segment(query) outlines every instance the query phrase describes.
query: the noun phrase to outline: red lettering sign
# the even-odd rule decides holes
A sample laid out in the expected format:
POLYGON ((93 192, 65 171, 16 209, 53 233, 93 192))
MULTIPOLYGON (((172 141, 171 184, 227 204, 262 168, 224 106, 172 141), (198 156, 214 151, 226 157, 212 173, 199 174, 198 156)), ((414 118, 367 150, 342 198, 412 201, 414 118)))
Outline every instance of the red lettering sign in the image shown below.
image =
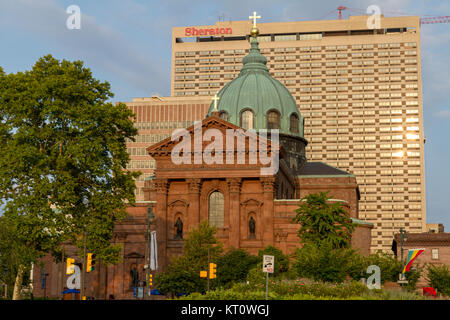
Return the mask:
POLYGON ((232 28, 210 28, 198 29, 194 27, 188 27, 190 28, 185 28, 185 36, 192 36, 211 35, 209 36, 228 34, 232 34, 232 28))

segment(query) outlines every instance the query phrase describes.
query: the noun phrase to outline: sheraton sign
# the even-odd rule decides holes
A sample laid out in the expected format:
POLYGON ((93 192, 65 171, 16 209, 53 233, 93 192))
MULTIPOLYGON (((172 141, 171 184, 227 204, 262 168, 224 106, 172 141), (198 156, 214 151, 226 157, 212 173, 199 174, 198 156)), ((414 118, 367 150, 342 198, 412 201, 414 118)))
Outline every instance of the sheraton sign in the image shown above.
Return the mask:
POLYGON ((185 28, 185 36, 192 36, 211 35, 211 36, 215 35, 232 34, 232 28, 206 28, 198 29, 194 27, 188 27, 190 28, 185 28))

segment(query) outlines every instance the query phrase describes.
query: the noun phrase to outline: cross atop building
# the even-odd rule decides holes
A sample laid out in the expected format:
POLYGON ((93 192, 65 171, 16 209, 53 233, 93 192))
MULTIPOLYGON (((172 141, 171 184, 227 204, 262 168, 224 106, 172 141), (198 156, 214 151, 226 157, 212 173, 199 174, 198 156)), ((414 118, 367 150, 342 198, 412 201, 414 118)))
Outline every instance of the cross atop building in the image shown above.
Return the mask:
POLYGON ((217 96, 217 92, 212 99, 214 102, 214 107, 213 111, 218 111, 217 106, 217 102, 220 98, 217 96))
POLYGON ((253 27, 256 28, 256 19, 260 19, 262 17, 260 16, 255 15, 257 14, 255 10, 253 13, 253 16, 248 16, 250 17, 248 18, 253 20, 253 27))

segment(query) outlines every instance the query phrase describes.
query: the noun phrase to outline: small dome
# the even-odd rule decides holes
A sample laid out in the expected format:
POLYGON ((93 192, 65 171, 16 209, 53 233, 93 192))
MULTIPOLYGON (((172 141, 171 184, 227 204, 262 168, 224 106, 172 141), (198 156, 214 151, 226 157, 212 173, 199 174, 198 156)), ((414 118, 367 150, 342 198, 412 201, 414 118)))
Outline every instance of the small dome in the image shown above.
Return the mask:
MULTIPOLYGON (((219 99, 217 103, 217 108, 220 115, 230 122, 241 127, 248 128, 248 122, 251 122, 250 127, 256 130, 279 128, 281 134, 293 135, 303 138, 304 132, 303 119, 294 99, 290 92, 282 83, 271 76, 267 67, 267 60, 260 52, 256 37, 251 37, 251 48, 249 54, 243 58, 243 66, 238 77, 227 84, 218 92, 219 99), (245 125, 242 123, 241 114, 247 111, 252 111, 245 114, 248 118, 245 125)), ((208 111, 208 117, 214 109, 214 103, 212 103, 208 111)))

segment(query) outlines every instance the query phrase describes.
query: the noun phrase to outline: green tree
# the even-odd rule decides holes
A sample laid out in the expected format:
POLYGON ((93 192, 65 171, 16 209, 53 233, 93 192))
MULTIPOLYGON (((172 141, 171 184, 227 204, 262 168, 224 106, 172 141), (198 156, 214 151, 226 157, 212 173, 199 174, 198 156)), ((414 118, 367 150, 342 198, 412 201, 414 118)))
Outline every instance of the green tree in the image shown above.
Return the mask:
POLYGON ((330 242, 323 242, 319 244, 312 243, 304 245, 302 248, 296 250, 292 268, 296 272, 299 277, 309 278, 317 281, 334 282, 342 282, 348 277, 356 280, 360 278, 364 265, 363 259, 358 253, 351 249, 347 248, 334 248, 330 242))
POLYGON ((349 247, 351 240, 351 234, 355 227, 351 220, 347 211, 342 206, 340 202, 329 203, 330 198, 325 191, 317 194, 310 194, 301 199, 299 207, 296 211, 296 215, 292 220, 301 225, 298 232, 298 236, 304 244, 312 243, 319 246, 324 242, 328 242, 335 248, 349 247))
POLYGON ((380 268, 381 276, 381 284, 385 283, 386 281, 395 282, 398 280, 398 276, 401 271, 401 261, 391 254, 384 252, 377 252, 364 257, 364 274, 366 278, 367 276, 366 271, 368 266, 372 265, 376 265, 380 268))
POLYGON ((429 264, 427 267, 427 278, 428 284, 432 287, 437 290, 438 294, 442 294, 446 296, 450 297, 450 271, 447 265, 437 265, 429 264))
MULTIPOLYGON (((181 293, 189 294, 193 292, 204 292, 206 289, 206 280, 200 277, 200 270, 207 270, 208 264, 208 250, 209 252, 209 261, 217 264, 220 255, 223 251, 223 244, 214 237, 218 229, 213 226, 209 226, 208 221, 204 221, 199 224, 198 228, 190 230, 184 241, 183 251, 183 255, 175 258, 168 266, 166 271, 160 273, 155 276, 155 284, 160 291, 164 293, 173 295, 181 293)), ((216 279, 209 282, 212 288, 216 286, 216 279)), ((216 267, 219 271, 220 266, 216 267)))
POLYGON ((217 263, 218 267, 217 274, 217 281, 219 285, 224 286, 228 286, 235 282, 244 281, 246 278, 250 269, 258 264, 260 260, 259 258, 250 254, 245 250, 241 249, 231 248, 224 254, 218 258, 217 263))
POLYGON ((4 206, 5 219, 18 247, 25 246, 27 259, 20 264, 17 273, 16 287, 20 287, 22 276, 27 264, 50 252, 55 256, 59 256, 61 242, 68 241, 82 248, 83 234, 87 232, 87 248, 105 263, 118 262, 120 248, 111 244, 114 224, 126 216, 125 205, 134 203, 135 178, 140 174, 136 172, 128 172, 124 170, 129 159, 125 143, 126 139, 133 139, 137 132, 132 123, 133 114, 123 103, 113 104, 107 101, 113 97, 109 83, 96 80, 89 69, 84 67, 81 61, 72 62, 65 60, 60 61, 48 55, 37 61, 31 70, 14 74, 0 73, 0 198, 4 206))

